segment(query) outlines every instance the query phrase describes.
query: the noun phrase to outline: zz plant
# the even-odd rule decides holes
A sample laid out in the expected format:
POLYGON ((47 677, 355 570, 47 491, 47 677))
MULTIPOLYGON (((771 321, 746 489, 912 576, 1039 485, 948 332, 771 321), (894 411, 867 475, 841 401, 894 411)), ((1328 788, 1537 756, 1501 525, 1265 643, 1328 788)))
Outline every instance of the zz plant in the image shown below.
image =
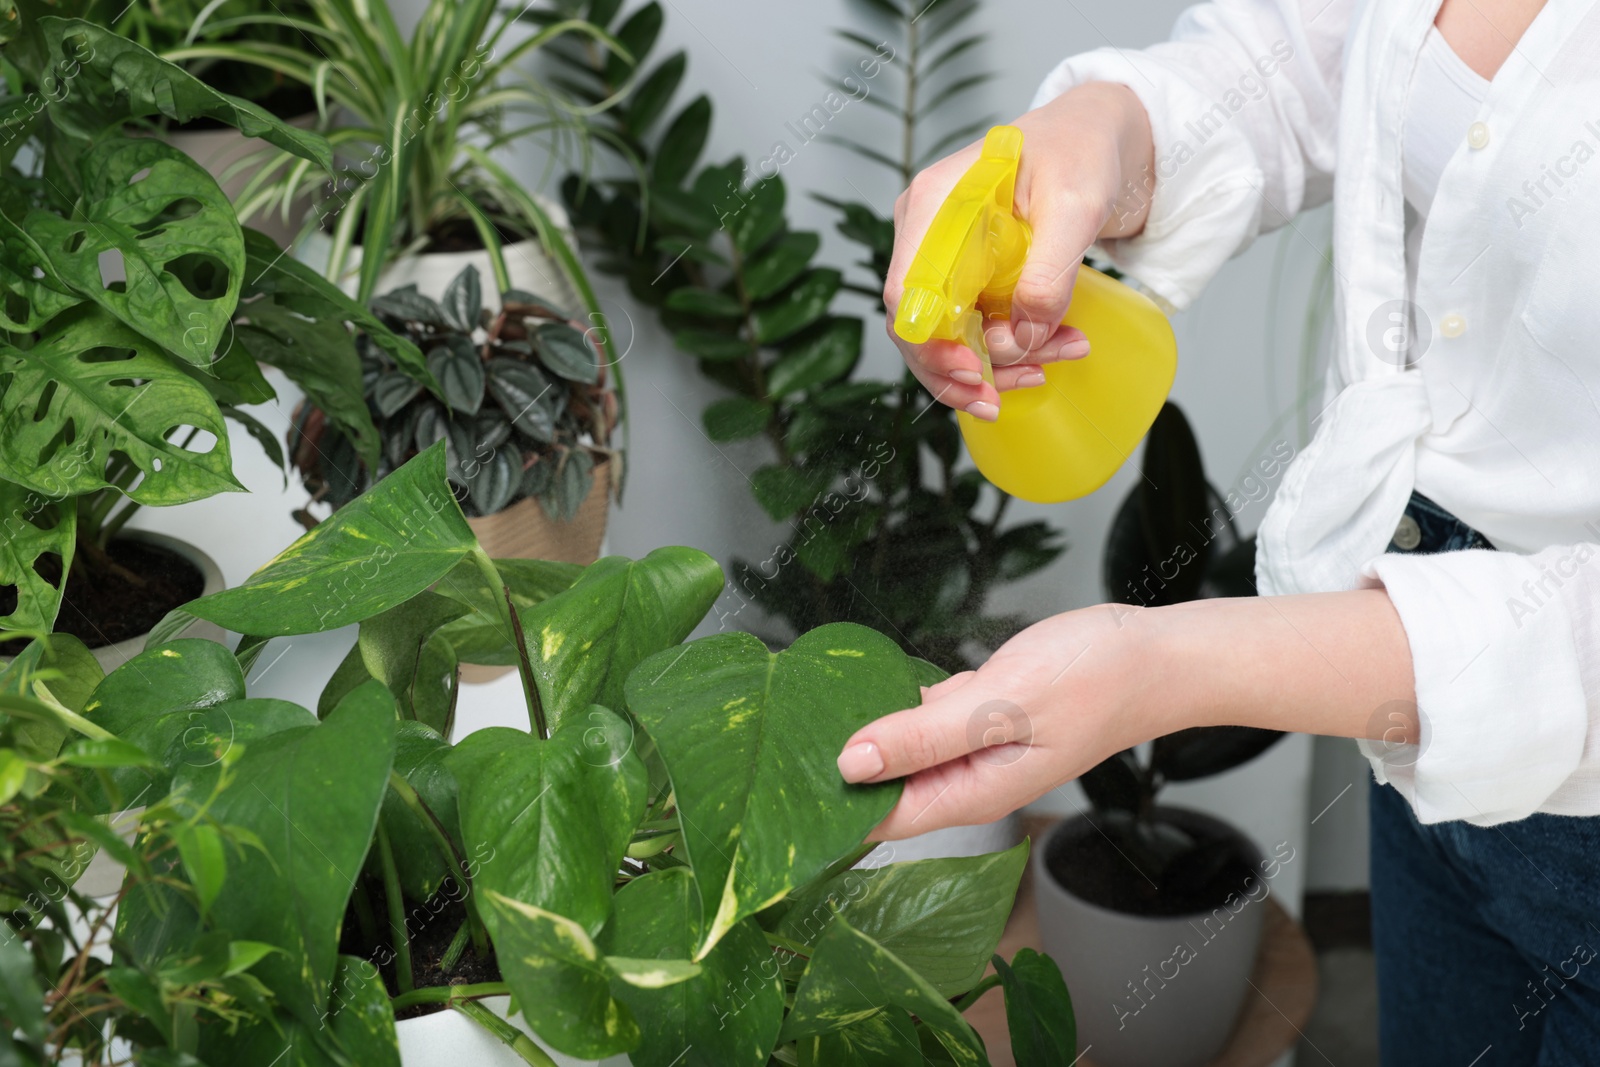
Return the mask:
POLYGON ((220 878, 215 892, 188 894, 157 881, 133 887, 118 914, 118 966, 143 971, 191 944, 222 937, 274 946, 249 969, 272 996, 236 1028, 203 1018, 166 1046, 208 1062, 396 1065, 396 1018, 451 1009, 479 1021, 531 1064, 550 1064, 546 1052, 489 1006, 501 995, 543 1044, 575 1057, 628 1054, 637 1067, 989 1063, 962 1010, 1001 984, 1019 1065, 1065 1064, 1074 1056, 1070 1004, 1056 965, 1028 949, 985 977, 1024 866, 1027 844, 993 855, 854 870, 868 833, 898 800, 900 784, 845 785, 832 763, 839 745, 866 720, 919 701, 919 685, 941 675, 874 631, 847 622, 816 628, 777 653, 749 634, 729 632, 685 642, 723 588, 715 561, 689 548, 661 548, 638 560, 610 556, 586 568, 486 558, 449 490, 444 446, 436 443, 310 532, 241 586, 188 604, 185 611, 247 635, 236 650, 194 638, 158 643, 99 683, 84 716, 147 753, 151 767, 106 772, 118 797, 209 798, 208 812, 247 846, 168 856, 170 867, 220 878), (312 710, 247 694, 243 675, 270 637, 322 632, 356 623, 357 643, 312 710), (486 728, 452 740, 456 660, 480 648, 515 658, 528 705, 529 729, 486 728), (178 754, 198 729, 226 759, 201 765, 178 754))
MULTIPOLYGON (((955 418, 909 378, 876 381, 856 373, 863 349, 863 319, 840 309, 847 299, 878 298, 893 239, 892 224, 861 203, 838 203, 841 233, 866 245, 872 277, 862 285, 817 262, 820 235, 789 227, 782 167, 797 151, 820 151, 802 141, 780 142, 766 159, 700 165, 713 110, 704 94, 673 110, 687 62, 682 52, 652 59, 664 12, 654 1, 622 16, 617 0, 572 0, 561 8, 609 30, 636 60, 637 70, 596 52, 553 46, 548 53, 570 70, 572 91, 594 101, 610 99, 632 75, 637 87, 601 116, 636 167, 632 175, 601 183, 570 175, 563 188, 578 232, 600 250, 599 267, 624 277, 633 296, 658 310, 679 348, 728 393, 703 411, 703 431, 713 443, 764 439, 772 459, 749 476, 755 499, 766 513, 795 531, 765 559, 736 563, 733 582, 742 597, 797 632, 832 621, 858 621, 893 634, 903 647, 950 669, 966 668, 973 647, 996 647, 1025 623, 984 611, 993 589, 1035 573, 1062 552, 1059 533, 1043 522, 1004 524, 1009 498, 988 488, 976 471, 959 469, 960 441, 955 418)), ((881 0, 871 7, 897 11, 903 47, 850 31, 846 39, 871 51, 820 103, 802 133, 826 139, 854 100, 895 112, 909 167, 915 163, 928 96, 916 97, 916 85, 955 71, 973 43, 945 38, 974 13, 975 0, 939 4, 926 14, 881 0), (904 103, 891 105, 883 98, 908 61, 904 103), (927 52, 930 41, 946 43, 944 51, 927 52)), ((976 84, 971 75, 938 85, 932 100, 944 103, 976 84)))
POLYGON ((113 573, 138 586, 142 580, 114 560, 111 542, 139 506, 176 504, 243 488, 234 477, 226 419, 244 426, 282 463, 274 436, 241 408, 275 398, 257 363, 283 369, 376 463, 378 439, 361 398, 361 370, 347 322, 359 323, 397 364, 431 388, 434 384, 419 351, 259 233, 242 228, 231 204, 205 169, 159 140, 130 133, 130 125, 154 116, 179 121, 208 117, 272 143, 314 169, 331 167, 331 149, 321 137, 287 126, 253 104, 212 89, 187 72, 97 25, 46 13, 60 9, 24 2, 0 59, 7 75, 0 120, 0 425, 0 630, 49 631, 70 583, 90 591, 113 573))

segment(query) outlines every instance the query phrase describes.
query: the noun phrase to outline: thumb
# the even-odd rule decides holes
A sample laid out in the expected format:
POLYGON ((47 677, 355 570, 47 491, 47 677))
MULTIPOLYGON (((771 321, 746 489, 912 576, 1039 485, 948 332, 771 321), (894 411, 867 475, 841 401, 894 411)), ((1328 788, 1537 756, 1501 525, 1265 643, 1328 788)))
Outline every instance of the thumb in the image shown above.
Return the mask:
POLYGON ((1011 331, 1019 352, 1030 352, 1043 346, 1060 326, 1068 308, 1079 264, 1105 222, 1103 217, 1084 200, 1058 193, 1032 198, 1028 218, 1034 232, 1027 259, 1013 293, 1011 331))
POLYGON ((959 675, 930 690, 930 699, 921 706, 889 714, 860 729, 849 739, 836 762, 845 781, 856 783, 879 782, 912 774, 996 745, 1029 743, 1032 735, 1030 718, 1017 704, 1001 695, 989 680, 974 674, 957 687, 947 688, 959 675))

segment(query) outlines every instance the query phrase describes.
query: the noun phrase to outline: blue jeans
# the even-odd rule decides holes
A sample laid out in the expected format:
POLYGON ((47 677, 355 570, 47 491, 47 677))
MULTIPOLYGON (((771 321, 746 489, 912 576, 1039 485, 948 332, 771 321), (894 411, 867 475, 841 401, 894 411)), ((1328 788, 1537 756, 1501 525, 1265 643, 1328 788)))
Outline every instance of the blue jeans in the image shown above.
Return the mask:
MULTIPOLYGON (((1370 795, 1372 930, 1377 969, 1381 1058, 1385 1067, 1573 1067, 1600 1063, 1600 819, 1537 814, 1521 821, 1484 828, 1458 821, 1422 826, 1396 789, 1373 782, 1370 795)), ((1417 553, 1492 547, 1482 536, 1418 493, 1406 509, 1420 529, 1390 544, 1390 551, 1417 553)), ((1508 709, 1508 713, 1536 713, 1536 709, 1508 709)))

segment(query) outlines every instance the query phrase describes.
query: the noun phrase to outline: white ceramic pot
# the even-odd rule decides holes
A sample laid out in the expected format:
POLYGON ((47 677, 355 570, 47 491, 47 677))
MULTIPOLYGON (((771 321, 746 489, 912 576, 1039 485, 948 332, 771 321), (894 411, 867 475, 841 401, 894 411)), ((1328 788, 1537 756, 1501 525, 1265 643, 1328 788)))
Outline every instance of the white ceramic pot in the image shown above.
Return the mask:
MULTIPOLYGON (((396 1026, 402 1067, 527 1067, 526 1062, 476 1022, 457 1011, 446 1009, 423 1016, 398 1022, 396 1026)), ((526 1027, 523 1017, 519 1014, 508 1021, 528 1035, 547 1052, 559 1067, 628 1067, 629 1061, 626 1056, 615 1056, 602 1061, 580 1060, 552 1050, 526 1027)), ((489 997, 478 1002, 505 1019, 510 997, 489 997)))
MULTIPOLYGON (((165 141, 204 167, 217 181, 230 200, 236 199, 254 175, 256 168, 243 168, 230 175, 228 169, 253 153, 271 147, 263 140, 247 137, 232 127, 215 129, 170 132, 165 136, 165 141)), ((293 241, 300 224, 310 207, 310 198, 307 194, 299 211, 293 211, 287 223, 279 212, 256 215, 245 224, 272 238, 283 248, 293 241)), ((291 125, 310 130, 317 116, 312 113, 288 121, 291 125)))
MULTIPOLYGON (((225 584, 221 571, 211 557, 192 544, 163 534, 140 530, 126 530, 118 537, 154 545, 173 551, 193 564, 201 571, 204 581, 202 596, 222 591, 225 584)), ((77 890, 90 896, 103 898, 117 893, 122 883, 124 866, 98 850, 75 884, 77 890)), ((149 634, 142 634, 117 643, 90 650, 103 670, 109 673, 142 652, 149 634)), ((203 620, 195 620, 180 636, 223 641, 226 632, 216 624, 203 620)), ((132 841, 131 825, 126 837, 132 841)))
MULTIPOLYGON (((1033 864, 1042 947, 1059 965, 1074 1003, 1079 1049, 1092 1049, 1092 1059, 1102 1067, 1203 1067, 1226 1046, 1237 1022, 1258 952, 1270 883, 1260 877, 1249 894, 1236 894, 1216 909, 1188 915, 1148 917, 1102 908, 1070 893, 1050 874, 1046 861, 1055 842, 1070 834, 1093 832, 1086 818, 1079 816, 1061 821, 1046 834, 1033 864)), ((1158 815, 1180 825, 1232 833, 1246 845, 1255 870, 1262 871, 1260 851, 1237 831, 1208 815, 1183 809, 1157 807, 1158 815)))
POLYGON ((982 855, 1011 848, 1021 840, 1020 815, 1013 813, 993 822, 972 826, 949 827, 901 840, 881 843, 857 866, 864 869, 880 867, 888 864, 936 858, 961 858, 982 855))
MULTIPOLYGON (((449 284, 468 264, 477 270, 486 291, 492 290, 494 277, 487 250, 459 252, 436 252, 400 257, 384 270, 374 291, 379 294, 413 283, 422 294, 439 300, 449 284)), ((583 316, 583 306, 562 268, 537 240, 531 239, 505 246, 503 252, 511 287, 548 299, 569 315, 583 316)), ((333 240, 320 230, 305 235, 294 249, 297 259, 326 275, 333 240)), ((336 281, 347 294, 356 294, 363 248, 354 245, 346 256, 343 275, 336 281)), ((554 202, 539 197, 539 202, 572 248, 577 245, 564 209, 554 202)))

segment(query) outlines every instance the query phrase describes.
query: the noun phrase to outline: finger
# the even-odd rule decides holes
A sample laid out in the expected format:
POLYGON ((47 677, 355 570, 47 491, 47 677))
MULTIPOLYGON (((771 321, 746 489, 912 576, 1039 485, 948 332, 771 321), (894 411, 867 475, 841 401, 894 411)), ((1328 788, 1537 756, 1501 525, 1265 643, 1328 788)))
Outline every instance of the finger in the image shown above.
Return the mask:
POLYGON ((1008 722, 1026 723, 1028 717, 996 691, 992 682, 975 674, 971 679, 923 705, 884 716, 857 731, 847 742, 836 761, 842 776, 849 782, 877 782, 905 776, 966 755, 998 738, 995 732, 997 721, 1003 729, 1008 722))
POLYGON ((1089 341, 1079 328, 1061 324, 1041 346, 1031 350, 1024 349, 1016 338, 1013 326, 1009 321, 994 321, 986 331, 986 342, 990 352, 991 364, 996 368, 1021 362, 1034 363, 1046 363, 1066 359, 1080 358, 1088 353, 1089 341))
POLYGON ((995 368, 994 373, 995 385, 998 390, 1005 391, 1038 387, 1044 384, 1046 379, 1042 368, 1035 364, 1020 364, 1008 367, 995 368))
POLYGON ((911 345, 894 335, 891 322, 888 332, 902 353, 908 368, 928 392, 939 402, 958 410, 966 410, 980 417, 987 417, 984 411, 997 412, 1000 398, 996 388, 983 381, 977 357, 966 347, 956 342, 937 340, 918 345, 911 345), (975 409, 973 405, 987 405, 987 409, 980 407, 975 409))
POLYGON ((934 216, 955 184, 977 159, 982 145, 976 142, 918 173, 896 204, 895 241, 890 265, 885 277, 884 300, 892 315, 897 307, 902 293, 905 274, 934 216))
POLYGON ((975 671, 969 670, 954 674, 930 686, 921 687, 924 703, 948 694, 961 687, 975 675, 975 671))
POLYGON ((898 804, 868 836, 871 841, 892 841, 953 826, 971 826, 991 822, 1042 796, 1052 784, 1040 774, 1044 769, 987 762, 980 753, 922 771, 907 779, 898 804))
POLYGON ((1032 198, 1027 215, 1034 231, 1028 257, 1014 291, 1011 320, 1016 343, 1029 352, 1044 345, 1058 329, 1069 306, 1072 289, 1083 256, 1104 223, 1103 213, 1090 210, 1081 200, 1058 192, 1032 198))

